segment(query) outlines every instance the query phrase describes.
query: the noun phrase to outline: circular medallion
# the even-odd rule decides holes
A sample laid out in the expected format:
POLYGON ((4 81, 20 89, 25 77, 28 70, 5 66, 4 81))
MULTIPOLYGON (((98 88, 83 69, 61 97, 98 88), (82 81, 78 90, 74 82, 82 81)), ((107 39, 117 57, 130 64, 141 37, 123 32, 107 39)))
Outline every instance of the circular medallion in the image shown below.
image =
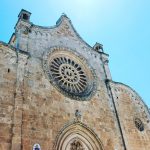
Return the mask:
POLYGON ((55 48, 47 54, 44 63, 44 67, 47 72, 47 73, 52 84, 56 86, 61 92, 76 99, 81 100, 88 98, 93 92, 95 87, 95 81, 93 73, 93 71, 88 65, 85 59, 82 59, 78 57, 80 56, 76 54, 76 55, 71 52, 68 50, 63 50, 60 48, 55 48))

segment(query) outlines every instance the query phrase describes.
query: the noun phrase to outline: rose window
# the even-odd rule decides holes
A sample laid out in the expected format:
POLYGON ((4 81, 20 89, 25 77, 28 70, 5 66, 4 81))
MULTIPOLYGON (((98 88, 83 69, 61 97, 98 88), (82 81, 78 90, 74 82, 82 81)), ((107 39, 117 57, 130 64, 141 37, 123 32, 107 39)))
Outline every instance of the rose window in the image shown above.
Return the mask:
POLYGON ((46 71, 51 83, 62 93, 74 99, 81 100, 85 100, 91 96, 94 92, 96 87, 96 80, 95 82, 96 77, 92 68, 90 67, 85 59, 78 55, 79 56, 73 55, 75 54, 70 51, 69 51, 59 48, 52 48, 52 50, 44 56, 44 62, 43 66, 45 71, 46 71))
POLYGON ((57 83, 58 83, 60 87, 71 93, 78 94, 83 92, 87 87, 87 78, 84 71, 82 69, 79 64, 78 64, 74 61, 68 58, 67 58, 64 57, 54 58, 50 65, 50 69, 52 76, 57 83))

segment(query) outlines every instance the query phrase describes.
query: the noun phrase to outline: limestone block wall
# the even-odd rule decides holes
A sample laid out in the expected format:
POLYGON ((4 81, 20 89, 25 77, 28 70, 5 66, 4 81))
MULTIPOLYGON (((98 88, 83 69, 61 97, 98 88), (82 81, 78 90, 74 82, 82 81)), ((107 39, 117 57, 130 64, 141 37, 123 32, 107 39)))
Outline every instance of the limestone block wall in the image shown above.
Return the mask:
MULTIPOLYGON (((8 44, 0 42, 0 127, 0 150, 27 150, 32 149, 34 144, 36 143, 40 144, 42 150, 64 150, 64 146, 68 150, 70 147, 69 143, 73 142, 72 139, 77 138, 84 142, 82 146, 91 150, 150 150, 150 115, 146 106, 137 93, 130 88, 122 84, 111 81, 111 76, 108 65, 108 55, 101 51, 97 51, 86 43, 77 33, 68 17, 63 14, 54 27, 43 27, 35 25, 27 19, 19 18, 15 28, 15 32, 8 44), (57 82, 52 83, 49 73, 49 62, 51 56, 56 50, 70 59, 75 59, 85 70, 87 76, 93 76, 86 79, 93 80, 95 84, 92 94, 91 93, 82 99, 76 98, 71 95, 67 95, 63 90, 58 88, 57 82), (76 114, 79 110, 80 114, 76 114)), ((23 13, 32 14, 24 10, 23 13)), ((20 13, 19 17, 24 15, 20 13)), ((69 71, 66 73, 70 74, 71 75, 69 71)))
MULTIPOLYGON (((37 58, 32 56, 28 60, 27 65, 25 69, 26 74, 24 78, 24 98, 23 107, 22 130, 22 145, 23 149, 31 149, 34 143, 39 143, 42 149, 47 149, 52 150, 54 145, 56 141, 56 137, 59 135, 59 131, 75 119, 75 112, 77 109, 81 111, 82 116, 80 121, 92 129, 96 134, 101 141, 104 149, 115 149, 113 148, 123 149, 122 142, 120 138, 120 134, 117 123, 111 100, 107 93, 107 89, 104 81, 100 78, 97 79, 97 89, 93 97, 86 101, 79 101, 68 97, 60 92, 50 83, 48 78, 44 71, 42 62, 42 58, 37 58)), ((92 59, 90 57, 94 57, 89 54, 89 64, 92 59)), ((100 67, 100 64, 97 64, 97 67, 100 67)), ((95 71, 98 72, 98 70, 95 71)))
MULTIPOLYGON (((95 51, 86 43, 82 40, 73 27, 70 21, 67 17, 63 15, 54 27, 42 27, 20 20, 16 27, 16 40, 18 48, 25 51, 30 53, 30 57, 27 62, 24 72, 25 72, 23 82, 23 96, 22 125, 21 129, 22 131, 21 140, 23 149, 31 149, 35 143, 39 143, 43 149, 52 149, 60 130, 67 124, 73 121, 75 117, 75 112, 77 109, 81 111, 82 115, 81 122, 85 124, 91 128, 96 133, 98 137, 101 141, 104 149, 123 149, 122 143, 119 130, 118 125, 111 98, 108 94, 108 90, 105 83, 106 75, 103 64, 107 59, 108 56, 104 53, 99 53, 95 51), (87 64, 85 65, 90 65, 93 69, 95 73, 95 77, 97 78, 97 87, 94 95, 87 101, 82 101, 74 100, 63 94, 54 87, 50 82, 48 76, 45 71, 43 67, 44 55, 51 50, 52 47, 57 47, 66 49, 70 49, 75 55, 78 54, 79 60, 83 58, 87 60, 87 64)), ((107 70, 105 71, 109 72, 108 66, 106 64, 107 70)))
POLYGON ((13 114, 14 110, 15 96, 16 76, 16 70, 17 66, 16 63, 16 55, 15 51, 0 43, 0 149, 3 150, 7 150, 11 148, 12 133, 13 119, 13 114))
POLYGON ((118 112, 121 125, 123 132, 124 137, 127 148, 127 149, 132 150, 149 150, 150 148, 150 114, 149 114, 147 106, 144 103, 139 95, 133 90, 129 87, 120 83, 111 83, 114 96, 115 104, 118 112), (138 117, 138 120, 141 120, 142 124, 139 123, 137 127, 135 121, 135 119, 136 121, 138 117), (143 129, 142 127, 141 125, 143 125, 143 129))

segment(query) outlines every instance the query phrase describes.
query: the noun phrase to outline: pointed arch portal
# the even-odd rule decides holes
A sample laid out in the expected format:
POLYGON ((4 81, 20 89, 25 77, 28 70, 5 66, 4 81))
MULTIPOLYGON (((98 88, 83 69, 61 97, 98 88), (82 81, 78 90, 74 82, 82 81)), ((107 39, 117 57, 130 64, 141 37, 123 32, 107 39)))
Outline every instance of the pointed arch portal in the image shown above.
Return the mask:
POLYGON ((100 141, 96 134, 88 127, 84 124, 80 122, 75 122, 66 126, 61 130, 59 135, 58 136, 56 140, 55 147, 54 149, 57 150, 104 150, 100 141))

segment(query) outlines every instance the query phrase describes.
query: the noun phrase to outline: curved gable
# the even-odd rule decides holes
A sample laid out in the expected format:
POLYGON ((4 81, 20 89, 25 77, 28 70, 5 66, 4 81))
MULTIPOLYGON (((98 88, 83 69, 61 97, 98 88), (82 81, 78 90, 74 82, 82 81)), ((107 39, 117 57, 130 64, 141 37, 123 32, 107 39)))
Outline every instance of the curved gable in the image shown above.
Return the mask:
MULTIPOLYGON (((115 105, 119 118, 123 132, 124 138, 125 138, 127 142, 126 144, 128 148, 133 147, 136 149, 136 147, 141 148, 142 150, 143 146, 143 145, 140 144, 140 139, 142 143, 143 141, 143 139, 141 138, 143 134, 147 136, 148 138, 150 135, 150 115, 147 107, 139 95, 133 89, 126 85, 121 83, 116 82, 112 82, 110 83, 113 95, 113 100, 114 98, 115 105), (136 146, 135 148, 134 142, 135 144, 136 142, 136 146), (135 138, 136 136, 136 140, 135 138)), ((145 148, 149 149, 149 145, 145 145, 145 148)), ((150 139, 145 139, 148 140, 150 139)))
POLYGON ((64 14, 63 13, 56 23, 56 25, 48 27, 36 25, 32 24, 32 27, 37 29, 38 30, 34 32, 37 34, 43 34, 45 30, 47 33, 48 34, 53 34, 54 31, 56 35, 61 36, 68 36, 74 38, 84 44, 89 48, 92 49, 92 48, 88 43, 83 40, 83 39, 78 33, 74 27, 70 19, 64 14))
POLYGON ((51 47, 58 46, 70 47, 70 48, 74 49, 78 49, 81 51, 87 51, 92 50, 92 47, 84 41, 81 37, 77 32, 73 26, 70 19, 65 15, 62 15, 56 23, 56 25, 51 27, 47 27, 41 26, 36 25, 30 22, 25 22, 22 20, 18 21, 17 25, 16 26, 16 30, 18 30, 18 33, 15 34, 16 40, 19 39, 19 49, 30 52, 31 55, 37 57, 38 57, 42 56, 43 52, 44 52, 51 47))
POLYGON ((147 106, 143 100, 139 95, 137 92, 127 85, 126 85, 122 83, 117 82, 113 82, 112 85, 115 95, 116 99, 120 99, 118 100, 121 101, 123 100, 118 98, 120 97, 118 96, 122 95, 126 96, 131 103, 133 105, 139 109, 139 112, 143 112, 145 113, 144 116, 148 119, 146 120, 150 120, 150 118, 148 118, 150 114, 149 113, 148 107, 147 106))

